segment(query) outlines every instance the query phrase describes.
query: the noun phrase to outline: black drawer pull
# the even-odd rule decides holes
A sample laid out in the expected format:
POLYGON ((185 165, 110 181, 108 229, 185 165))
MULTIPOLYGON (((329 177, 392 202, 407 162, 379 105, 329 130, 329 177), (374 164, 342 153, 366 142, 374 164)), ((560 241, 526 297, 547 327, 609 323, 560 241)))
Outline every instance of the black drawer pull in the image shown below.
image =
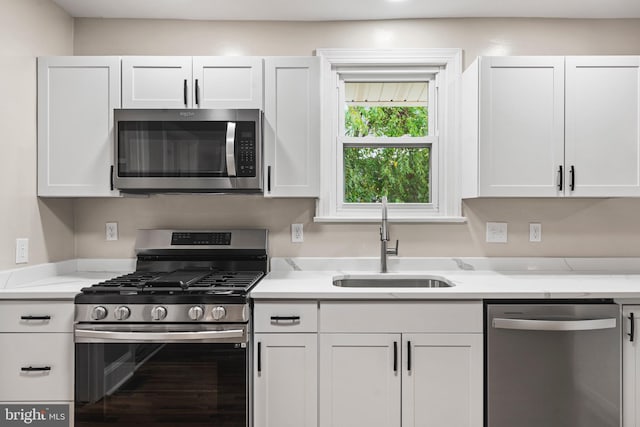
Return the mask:
POLYGON ((187 79, 184 80, 183 91, 184 105, 187 106, 188 104, 188 90, 187 79))
POLYGON ((628 319, 629 317, 630 323, 630 331, 627 335, 629 336, 629 341, 632 342, 634 341, 635 329, 634 313, 630 313, 628 319))
POLYGON ((396 372, 398 371, 398 342, 396 341, 394 341, 393 346, 393 353, 394 351, 393 358, 393 371, 396 372))
POLYGON ((296 322, 300 321, 300 316, 271 316, 270 319, 275 322, 282 321, 287 321, 296 322))
POLYGON ((407 343, 407 367, 408 371, 411 371, 411 343, 409 340, 407 343))
POLYGON ((257 345, 257 372, 260 373, 261 373, 262 369, 261 362, 261 342, 258 342, 257 345))
POLYGON ((29 366, 27 367, 23 367, 22 366, 21 371, 26 372, 36 372, 47 371, 51 371, 51 367, 50 366, 46 366, 38 367, 29 366))
POLYGON ((29 315, 27 316, 21 316, 21 320, 50 320, 51 318, 52 317, 48 315, 40 316, 33 316, 29 315))
POLYGON ((561 191, 563 190, 563 166, 561 165, 560 164, 558 174, 559 172, 559 177, 558 190, 561 191))

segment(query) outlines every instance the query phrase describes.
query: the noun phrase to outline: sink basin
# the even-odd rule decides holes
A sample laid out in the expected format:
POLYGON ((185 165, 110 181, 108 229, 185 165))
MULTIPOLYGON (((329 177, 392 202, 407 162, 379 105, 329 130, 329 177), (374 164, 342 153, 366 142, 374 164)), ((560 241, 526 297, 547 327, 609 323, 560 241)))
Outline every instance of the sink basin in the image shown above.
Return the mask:
POLYGON ((454 285, 446 279, 438 276, 420 275, 415 275, 372 274, 368 275, 353 275, 337 276, 333 278, 333 285, 341 287, 368 288, 444 288, 453 287, 454 285))

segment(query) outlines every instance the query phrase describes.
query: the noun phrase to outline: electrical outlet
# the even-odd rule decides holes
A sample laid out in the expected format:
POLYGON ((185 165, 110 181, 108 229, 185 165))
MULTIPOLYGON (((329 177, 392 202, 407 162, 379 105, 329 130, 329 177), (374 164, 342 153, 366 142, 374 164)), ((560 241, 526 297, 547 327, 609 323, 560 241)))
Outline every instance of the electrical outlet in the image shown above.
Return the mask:
POLYGON ((28 263, 29 255, 29 238, 17 238, 16 241, 16 258, 15 260, 16 264, 24 263, 28 263))
POLYGON ((303 234, 303 224, 291 224, 291 242, 296 243, 301 243, 304 241, 303 234))
POLYGON ((542 231, 541 224, 539 223, 531 223, 529 224, 530 232, 529 241, 532 242, 541 242, 542 238, 542 231))
POLYGON ((486 242, 491 243, 507 243, 508 237, 507 227, 507 223, 487 222, 486 225, 486 242))
POLYGON ((118 240, 118 223, 116 222, 109 222, 111 223, 106 223, 106 227, 105 228, 106 232, 106 236, 105 236, 107 241, 114 241, 118 240))

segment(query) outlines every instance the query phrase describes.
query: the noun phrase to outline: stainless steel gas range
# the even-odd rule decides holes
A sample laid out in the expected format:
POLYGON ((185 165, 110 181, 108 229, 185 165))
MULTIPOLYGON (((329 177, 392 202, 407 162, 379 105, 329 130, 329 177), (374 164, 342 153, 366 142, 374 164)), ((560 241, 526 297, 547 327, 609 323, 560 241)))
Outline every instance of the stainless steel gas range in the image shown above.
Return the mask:
POLYGON ((75 427, 115 426, 128 427, 182 426, 189 427, 244 427, 250 424, 250 306, 247 293, 268 271, 267 230, 215 230, 207 231, 139 230, 136 241, 137 264, 135 272, 86 288, 76 297, 75 352, 75 427))

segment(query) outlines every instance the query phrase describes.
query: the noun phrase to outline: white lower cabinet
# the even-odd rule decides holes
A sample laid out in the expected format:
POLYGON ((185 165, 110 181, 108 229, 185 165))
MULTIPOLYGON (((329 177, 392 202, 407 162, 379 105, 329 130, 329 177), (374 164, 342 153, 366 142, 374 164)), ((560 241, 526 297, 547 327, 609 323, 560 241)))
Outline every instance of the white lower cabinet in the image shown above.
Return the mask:
POLYGON ((622 422, 623 427, 640 427, 640 328, 640 305, 627 305, 623 307, 623 322, 622 367, 622 405, 623 409, 622 422))
POLYGON ((316 301, 284 301, 268 302, 256 301, 254 310, 253 375, 254 427, 317 427, 318 369, 317 365, 318 349, 317 319, 318 313, 318 305, 316 301))
POLYGON ((320 334, 320 427, 400 427, 401 417, 400 393, 401 389, 400 352, 401 334, 320 334))
POLYGON ((402 427, 418 427, 431 426, 462 427, 483 426, 483 386, 482 351, 483 339, 481 334, 402 334, 402 348, 406 353, 403 358, 402 393, 402 427))
POLYGON ((48 405, 68 405, 68 412, 64 414, 55 411, 49 416, 64 417, 69 426, 73 426, 74 370, 73 317, 74 301, 44 301, 25 300, 23 301, 0 301, 0 402, 4 405, 14 405, 27 411, 37 408, 43 409, 48 405))
POLYGON ((374 301, 280 302, 265 303, 258 301, 255 306, 253 351, 254 409, 254 427, 483 427, 483 326, 482 305, 480 301, 448 301, 435 303, 422 301, 388 302, 374 301))
POLYGON ((482 303, 463 301, 438 303, 420 302, 386 303, 382 302, 329 302, 320 304, 319 427, 436 427, 481 427, 483 423, 483 362, 482 303))
POLYGON ((260 333, 255 335, 254 360, 254 427, 312 427, 317 425, 317 334, 274 333, 260 333))

